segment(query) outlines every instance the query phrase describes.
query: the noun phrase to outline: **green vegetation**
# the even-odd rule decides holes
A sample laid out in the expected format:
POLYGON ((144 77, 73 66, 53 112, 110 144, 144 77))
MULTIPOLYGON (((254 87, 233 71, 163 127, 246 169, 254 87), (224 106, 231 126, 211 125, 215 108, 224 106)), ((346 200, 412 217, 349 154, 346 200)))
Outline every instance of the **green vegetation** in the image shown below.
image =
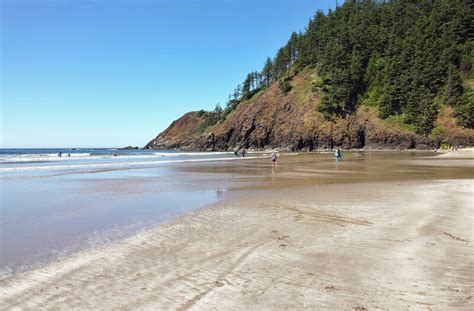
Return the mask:
POLYGON ((286 75, 285 76, 280 78, 278 82, 279 89, 285 94, 287 94, 291 91, 292 87, 289 82, 292 80, 292 76, 286 75))
POLYGON ((447 129, 441 126, 437 126, 432 130, 431 135, 435 137, 442 137, 448 135, 449 133, 447 129))
POLYGON ((405 121, 405 116, 402 114, 398 115, 394 115, 387 118, 382 122, 384 122, 389 125, 394 125, 402 129, 409 131, 413 131, 415 130, 415 126, 411 124, 407 124, 405 121))
POLYGON ((422 134, 432 133, 441 104, 452 106, 459 125, 474 128, 474 92, 471 87, 472 83, 463 83, 463 79, 473 79, 474 42, 472 37, 473 5, 470 0, 395 0, 389 1, 349 0, 326 14, 319 10, 310 21, 304 33, 293 33, 285 46, 279 49, 273 59, 267 58, 261 72, 254 71, 248 74, 242 86, 238 86, 229 99, 224 112, 220 111, 216 121, 216 111, 209 113, 209 125, 215 124, 241 103, 276 80, 282 93, 287 94, 292 88, 290 81, 295 72, 311 68, 320 78, 313 89, 322 92, 321 102, 316 109, 328 120, 354 113, 360 105, 375 107, 383 119, 422 134))
POLYGON ((221 117, 223 113, 223 108, 218 103, 213 111, 211 111, 207 112, 203 110, 198 111, 198 116, 201 117, 203 116, 205 119, 204 121, 199 128, 198 131, 200 133, 204 132, 205 129, 217 123, 222 119, 221 117))
POLYGON ((474 89, 470 88, 465 91, 461 98, 458 101, 454 107, 454 114, 458 119, 458 124, 465 127, 474 128, 474 89))
POLYGON ((444 143, 441 143, 439 148, 442 150, 449 150, 451 147, 451 145, 447 143, 443 142, 444 143))

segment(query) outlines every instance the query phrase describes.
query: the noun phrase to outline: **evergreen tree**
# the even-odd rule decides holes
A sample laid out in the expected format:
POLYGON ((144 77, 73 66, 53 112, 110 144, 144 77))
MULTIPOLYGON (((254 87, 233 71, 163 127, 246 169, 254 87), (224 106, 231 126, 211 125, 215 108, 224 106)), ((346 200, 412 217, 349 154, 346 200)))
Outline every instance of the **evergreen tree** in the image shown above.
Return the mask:
POLYGON ((454 106, 457 102, 461 96, 463 92, 463 84, 459 74, 455 67, 453 65, 449 65, 448 75, 443 96, 443 100, 445 104, 454 106))
POLYGON ((474 128, 474 91, 470 89, 470 91, 464 94, 461 98, 459 102, 456 106, 454 112, 455 115, 458 119, 458 124, 465 127, 474 128))
POLYGON ((234 88, 233 98, 234 100, 238 100, 242 95, 242 88, 240 84, 239 83, 235 89, 234 88))
POLYGON ((269 85, 271 82, 273 77, 272 72, 273 74, 273 63, 270 57, 268 57, 265 63, 261 74, 263 78, 263 84, 265 85, 269 85))
POLYGON ((288 46, 286 46, 279 49, 273 63, 273 68, 272 75, 276 78, 277 78, 283 73, 287 70, 290 63, 290 55, 288 46))
POLYGON ((244 81, 242 85, 242 96, 246 97, 250 92, 252 87, 253 79, 253 77, 252 73, 249 73, 244 81))

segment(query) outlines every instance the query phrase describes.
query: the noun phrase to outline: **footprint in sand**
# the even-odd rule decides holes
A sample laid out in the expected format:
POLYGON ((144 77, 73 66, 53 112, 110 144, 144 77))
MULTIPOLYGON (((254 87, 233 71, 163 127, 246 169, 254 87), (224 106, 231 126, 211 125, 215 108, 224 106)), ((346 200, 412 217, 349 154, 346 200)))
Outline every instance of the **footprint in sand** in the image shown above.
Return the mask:
POLYGON ((288 241, 289 237, 288 235, 284 235, 277 238, 279 239, 276 240, 281 241, 288 241))
POLYGON ((305 218, 300 214, 299 214, 295 216, 294 217, 295 222, 296 221, 299 221, 305 218))
POLYGON ((325 286, 325 290, 328 292, 334 292, 335 291, 335 287, 331 285, 332 286, 325 286))

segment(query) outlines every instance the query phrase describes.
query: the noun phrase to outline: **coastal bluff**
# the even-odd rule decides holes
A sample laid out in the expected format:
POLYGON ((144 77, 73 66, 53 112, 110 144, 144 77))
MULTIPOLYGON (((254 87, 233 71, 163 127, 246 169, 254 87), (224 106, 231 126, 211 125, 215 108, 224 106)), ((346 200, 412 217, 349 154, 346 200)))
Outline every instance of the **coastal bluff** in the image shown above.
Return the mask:
POLYGON ((408 126, 392 119, 380 119, 376 107, 361 105, 354 114, 328 121, 316 110, 321 101, 322 92, 317 83, 318 77, 310 71, 304 71, 295 75, 289 82, 291 89, 288 93, 283 92, 276 81, 233 107, 226 109, 227 113, 224 118, 211 126, 207 126, 206 122, 210 112, 196 111, 186 113, 148 143, 144 148, 149 149, 177 149, 191 151, 203 151, 232 150, 237 148, 264 149, 277 148, 281 150, 304 151, 335 148, 352 149, 380 149, 395 150, 418 149, 435 149, 441 146, 474 146, 474 130, 458 126, 451 107, 442 107, 435 122, 435 129, 429 135, 420 135, 408 126))

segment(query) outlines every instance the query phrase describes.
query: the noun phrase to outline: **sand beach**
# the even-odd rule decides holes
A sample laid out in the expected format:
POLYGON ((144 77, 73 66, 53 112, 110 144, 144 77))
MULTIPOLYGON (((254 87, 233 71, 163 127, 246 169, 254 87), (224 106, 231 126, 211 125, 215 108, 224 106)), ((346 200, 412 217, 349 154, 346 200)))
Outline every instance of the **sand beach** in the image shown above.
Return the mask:
MULTIPOLYGON (((203 176, 207 174, 233 176, 223 199, 209 207, 195 211, 117 242, 83 251, 31 271, 16 274, 0 281, 0 309, 120 309, 203 310, 273 310, 336 309, 340 310, 395 309, 471 310, 474 306, 474 286, 473 211, 474 171, 472 150, 442 155, 404 159, 398 166, 395 158, 385 167, 371 171, 360 169, 357 159, 368 155, 349 155, 328 173, 320 167, 316 170, 309 155, 281 155, 278 168, 266 167, 268 173, 263 176, 254 173, 262 167, 264 159, 250 160, 244 164, 195 165, 183 166, 180 170, 203 176), (239 175, 238 170, 248 172, 239 175)), ((369 161, 372 167, 379 165, 376 158, 369 161)))

